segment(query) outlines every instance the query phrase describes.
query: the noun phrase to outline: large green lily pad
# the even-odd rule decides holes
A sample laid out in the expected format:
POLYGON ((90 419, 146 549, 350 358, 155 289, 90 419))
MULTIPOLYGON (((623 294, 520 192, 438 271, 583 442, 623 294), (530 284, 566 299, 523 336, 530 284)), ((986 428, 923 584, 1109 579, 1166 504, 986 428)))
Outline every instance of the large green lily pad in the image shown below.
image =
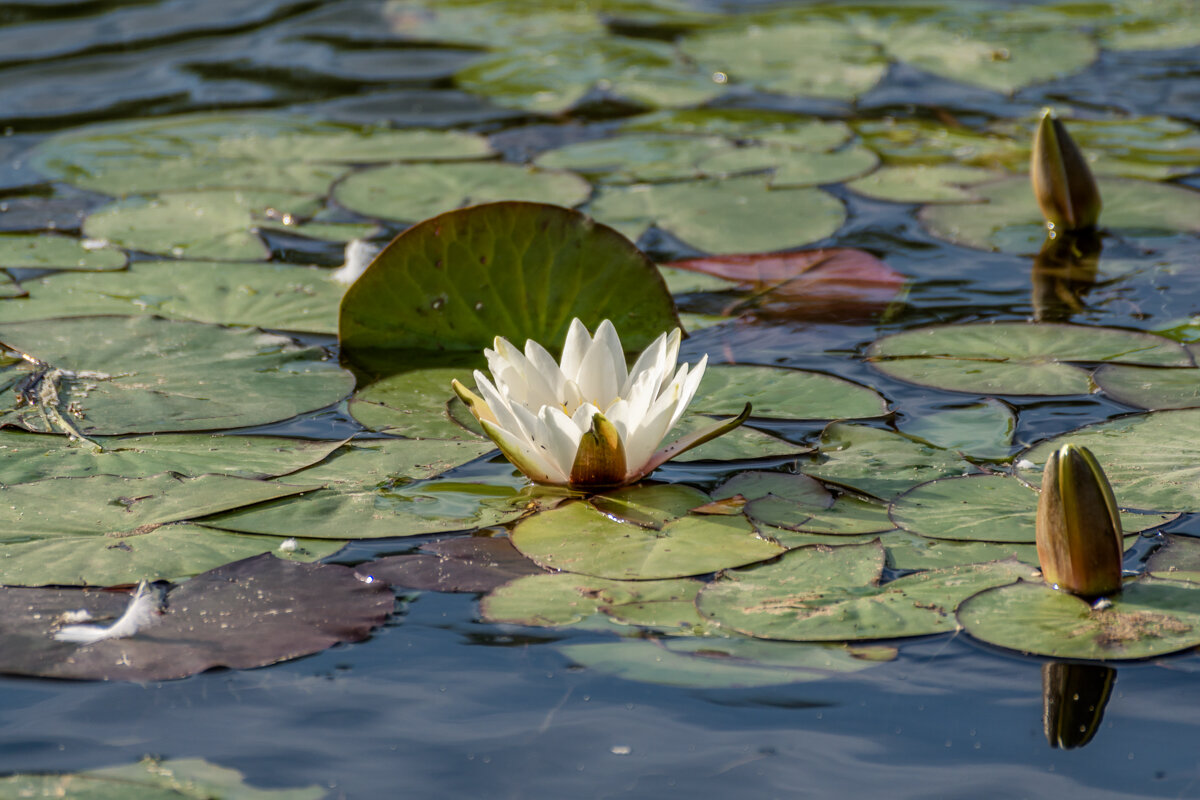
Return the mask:
POLYGON ((457 379, 467 385, 474 383, 469 369, 450 367, 434 367, 398 373, 371 384, 355 394, 349 404, 350 415, 369 428, 391 434, 415 438, 458 439, 477 440, 482 438, 480 434, 459 424, 450 413, 450 404, 456 401, 450 382, 457 379))
POLYGON ((943 448, 956 451, 973 458, 997 461, 1007 460, 1012 450, 1013 435, 1016 427, 1016 416, 1010 406, 989 397, 980 403, 950 407, 902 419, 899 425, 903 432, 943 448))
POLYGON ((573 144, 541 154, 536 160, 537 165, 546 168, 571 169, 607 183, 631 183, 637 181, 657 181, 699 178, 706 174, 698 165, 706 158, 717 153, 733 150, 733 143, 721 137, 642 133, 634 133, 573 144))
POLYGON ((794 419, 846 419, 882 416, 888 412, 887 401, 872 389, 840 378, 819 373, 754 365, 714 365, 707 368, 690 410, 696 413, 713 414, 738 414, 746 402, 753 403, 753 416, 794 419))
POLYGON ((846 123, 839 121, 828 121, 789 112, 757 109, 723 108, 700 108, 663 110, 630 118, 622 124, 621 130, 629 132, 684 134, 695 136, 717 136, 739 141, 763 144, 782 144, 794 149, 821 152, 833 150, 848 142, 854 133, 846 123))
POLYGON ((823 431, 819 448, 822 462, 805 466, 805 472, 823 480, 839 484, 882 499, 889 499, 916 485, 936 478, 978 471, 973 465, 952 452, 933 447, 895 432, 861 425, 833 423, 823 431))
POLYGON ((614 521, 660 530, 667 524, 686 515, 690 510, 706 505, 712 498, 697 489, 681 484, 664 484, 660 485, 637 485, 613 490, 590 497, 587 501, 599 511, 614 521))
MULTIPOLYGON (((1028 150, 1009 136, 989 130, 979 131, 963 126, 947 126, 936 121, 917 118, 906 119, 890 117, 856 120, 851 125, 869 147, 878 152, 891 167, 905 167, 912 170, 932 169, 936 165, 958 168, 962 166, 1007 171, 1027 169, 1029 158, 1028 150)), ((886 167, 877 174, 883 174, 890 167, 886 167)))
POLYGON ((712 154, 699 163, 700 168, 705 175, 717 177, 769 171, 771 188, 793 188, 836 183, 860 177, 872 171, 879 163, 879 157, 874 152, 860 145, 854 145, 832 152, 819 152, 803 149, 795 149, 785 143, 772 143, 764 145, 741 147, 735 150, 712 154))
POLYGON ((980 202, 981 198, 974 193, 971 187, 1003 177, 1003 173, 979 167, 961 166, 952 164, 909 165, 886 166, 872 173, 849 182, 846 186, 859 194, 876 199, 900 203, 965 203, 980 202))
POLYGON ((1093 379, 1098 387, 1108 395, 1125 404, 1152 410, 1176 409, 1200 407, 1200 369, 1161 369, 1123 365, 1105 365, 1094 372, 1093 379))
POLYGON ((217 429, 266 424, 328 406, 351 392, 354 377, 329 359, 320 348, 298 346, 292 339, 251 329, 227 329, 218 326, 145 317, 106 317, 102 316, 0 325, 0 343, 39 361, 21 367, 28 379, 0 392, 0 424, 14 424, 34 431, 96 435, 217 429))
POLYGON ((748 502, 770 497, 798 504, 812 511, 828 509, 834 504, 834 497, 820 482, 806 475, 791 473, 756 471, 747 471, 739 473, 723 483, 713 493, 713 498, 726 499, 739 496, 748 502))
POLYGON ((491 346, 497 334, 519 345, 531 338, 554 351, 562 345, 572 318, 578 317, 593 330, 604 318, 612 321, 629 351, 641 349, 661 333, 679 326, 674 304, 653 263, 618 233, 576 212, 554 206, 524 203, 498 203, 451 212, 418 224, 397 237, 346 292, 340 310, 339 337, 344 351, 406 348, 476 350, 491 346))
POLYGON ((553 204, 566 207, 575 206, 587 200, 591 192, 589 184, 577 175, 563 171, 538 170, 520 165, 500 163, 472 163, 468 164, 413 164, 389 166, 361 171, 338 184, 334 196, 345 207, 365 215, 414 222, 461 207, 501 201, 521 201, 553 204))
MULTIPOLYGON (((1026 254, 1036 253, 1045 238, 1045 225, 1031 191, 1028 177, 1013 177, 973 187, 972 191, 984 201, 978 204, 928 206, 920 214, 921 221, 932 234, 952 242, 981 249, 1026 254)), ((1200 232, 1200 193, 1179 186, 1130 179, 1100 178, 1098 184, 1104 205, 1099 224, 1102 228, 1127 237, 1159 237, 1200 232)))
POLYGON ((509 47, 512 43, 554 38, 566 34, 603 34, 605 27, 598 14, 590 7, 554 8, 539 2, 536 13, 532 13, 521 3, 473 2, 451 2, 431 0, 387 0, 383 7, 383 16, 392 32, 407 39, 434 43, 495 47, 509 47))
POLYGON ((658 530, 615 521, 588 504, 574 502, 531 517, 518 524, 512 535, 513 543, 524 554, 545 567, 618 580, 627 579, 647 580, 701 575, 774 557, 783 552, 783 548, 758 537, 747 520, 739 517, 690 515, 666 523, 658 530))
MULTIPOLYGON (((886 564, 893 569, 906 571, 936 569, 1014 559, 1033 566, 1038 566, 1039 561, 1035 545, 1019 543, 1003 543, 979 541, 957 541, 927 538, 910 532, 897 530, 881 538, 887 555, 886 564)), ((1134 542, 1137 537, 1130 537, 1127 542, 1134 542)))
POLYGON ((337 331, 337 308, 345 287, 329 279, 327 270, 278 264, 209 262, 140 261, 121 272, 86 274, 56 274, 23 282, 29 297, 4 305, 5 322, 106 314, 146 314, 225 325, 252 325, 270 329, 332 334, 337 331))
POLYGON ((1057 591, 1042 583, 1019 583, 982 592, 961 605, 957 616, 968 633, 995 646, 1051 657, 1095 660, 1139 659, 1163 655, 1200 645, 1200 587, 1192 583, 1143 578, 1126 583, 1121 592, 1110 597, 1111 606, 1096 610, 1087 601, 1067 593, 1057 591))
POLYGON ((635 239, 652 226, 668 231, 688 244, 710 253, 764 252, 802 246, 834 234, 845 219, 845 209, 839 200, 821 190, 812 188, 771 189, 768 177, 746 176, 722 180, 691 181, 678 183, 601 188, 588 209, 599 220, 615 227, 635 239))
POLYGON ((1120 329, 1045 323, 1039 324, 1002 322, 936 326, 911 330, 875 341, 866 353, 874 367, 895 378, 947 390, 985 394, 1028 395, 1066 395, 1090 393, 1089 372, 1073 363, 1117 363, 1162 366, 1192 366, 1191 355, 1180 345, 1157 335, 1120 329))
POLYGON ((94 271, 119 270, 125 266, 128 257, 122 252, 107 246, 107 243, 86 243, 70 237, 45 234, 35 235, 0 234, 0 268, 41 269, 60 269, 80 271, 94 271))
MULTIPOLYGON (((673 458, 674 462, 711 461, 733 461, 797 455, 811 451, 809 447, 792 443, 742 425, 700 446, 673 458)), ((686 436, 713 425, 713 418, 695 414, 683 417, 664 438, 664 444, 670 444, 686 436)))
POLYGON ((1167 534, 1164 538, 1166 543, 1152 554, 1146 565, 1147 573, 1156 577, 1174 580, 1184 580, 1195 583, 1200 583, 1200 540, 1191 536, 1167 534))
POLYGON ((857 537, 869 534, 880 534, 893 530, 895 526, 889 518, 886 505, 847 493, 837 496, 828 508, 818 508, 777 497, 769 497, 753 500, 746 505, 745 512, 754 522, 771 527, 767 533, 786 547, 797 547, 809 542, 808 534, 824 535, 832 543, 843 543, 831 537, 857 537), (790 532, 799 532, 800 536, 792 536, 790 532))

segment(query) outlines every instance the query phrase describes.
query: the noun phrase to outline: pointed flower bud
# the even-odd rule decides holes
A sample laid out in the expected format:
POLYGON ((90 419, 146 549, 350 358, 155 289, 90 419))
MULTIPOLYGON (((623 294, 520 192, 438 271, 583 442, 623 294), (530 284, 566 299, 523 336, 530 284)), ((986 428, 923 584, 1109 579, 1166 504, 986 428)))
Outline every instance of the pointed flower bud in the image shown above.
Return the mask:
POLYGON ((1096 225, 1102 206, 1099 190, 1085 159, 1061 122, 1047 108, 1034 135, 1030 167, 1033 192, 1047 223, 1052 229, 1069 231, 1086 229, 1096 225))
POLYGON ((626 467, 626 454, 619 433, 613 424, 600 413, 595 413, 589 430, 582 435, 570 473, 570 486, 594 488, 623 485, 625 479, 626 467))
POLYGON ((1103 471, 1092 453, 1084 447, 1068 444, 1051 454, 1046 464, 1037 514, 1036 543, 1041 568, 1046 581, 1060 590, 1087 597, 1103 596, 1120 591, 1123 547, 1121 525, 1113 492, 1103 471))

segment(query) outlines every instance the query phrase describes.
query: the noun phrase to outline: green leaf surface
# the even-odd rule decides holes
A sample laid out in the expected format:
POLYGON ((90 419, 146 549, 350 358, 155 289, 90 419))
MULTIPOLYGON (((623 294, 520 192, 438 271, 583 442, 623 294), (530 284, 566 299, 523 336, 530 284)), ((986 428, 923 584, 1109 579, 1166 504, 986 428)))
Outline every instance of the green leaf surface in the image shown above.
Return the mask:
POLYGON ((119 270, 126 266, 127 258, 123 252, 107 246, 107 243, 86 243, 70 237, 46 234, 32 235, 0 234, 0 268, 39 269, 59 269, 79 271, 96 271, 119 270))
POLYGON ((848 494, 841 494, 827 509, 816 508, 775 497, 754 500, 746 506, 746 514, 757 522, 774 527, 770 534, 787 547, 793 547, 805 542, 803 537, 785 536, 785 530, 834 536, 856 536, 882 533, 892 530, 895 526, 888 517, 887 507, 883 504, 848 494))
POLYGON ((866 145, 881 155, 888 166, 875 173, 881 176, 893 168, 903 167, 916 172, 932 171, 936 176, 938 166, 973 167, 989 170, 1023 171, 1028 168, 1029 150, 1007 135, 990 130, 979 131, 963 126, 949 127, 933 120, 889 117, 862 119, 852 122, 854 130, 863 138, 866 145))
POLYGON ((553 351, 561 347, 572 318, 580 318, 592 331, 604 318, 612 321, 629 351, 641 350, 662 332, 679 326, 672 299, 653 264, 624 237, 576 212, 541 204, 498 203, 451 212, 416 225, 397 237, 346 292, 340 311, 339 341, 345 351, 380 349, 433 349, 480 350, 491 345, 498 334, 519 345, 531 338, 553 351))
POLYGON ((516 579, 494 590, 482 599, 480 608, 483 618, 490 622, 516 624, 537 627, 562 627, 588 622, 590 628, 603 608, 622 609, 642 605, 641 616, 648 616, 647 605, 662 605, 668 608, 667 614, 680 610, 677 604, 684 603, 692 608, 687 621, 696 621, 692 602, 700 583, 692 580, 619 581, 571 573, 533 575, 516 579))
POLYGON ((469 386, 473 384, 472 372, 464 368, 434 367, 395 374, 371 384, 355 393, 349 404, 349 411, 354 418, 370 429, 412 438, 480 440, 479 434, 460 425, 450 413, 449 405, 456 400, 450 382, 456 379, 469 386))
POLYGON ((609 138, 572 144, 541 154, 534 162, 542 168, 570 169, 606 183, 630 183, 638 181, 661 181, 699 178, 708 173, 697 166, 707 157, 726 151, 733 151, 733 144, 724 138, 646 133, 619 135, 609 138))
POLYGON ((517 41, 550 40, 565 35, 604 34, 605 24, 595 10, 586 6, 555 8, 546 3, 538 3, 537 13, 532 13, 520 3, 470 2, 451 2, 431 0, 388 0, 383 7, 383 14, 391 32, 405 38, 426 42, 504 48, 517 41))
POLYGON ((823 462, 805 467, 805 472, 819 479, 839 484, 882 499, 890 499, 911 487, 936 478, 975 472, 975 467, 954 453, 927 445, 895 432, 859 425, 833 423, 823 431, 819 447, 823 462))
POLYGON ((1185 535, 1165 534, 1165 544, 1154 552, 1148 560, 1146 566, 1147 573, 1155 577, 1173 580, 1200 583, 1200 539, 1185 535))
POLYGON ((65 433, 64 423, 87 435, 220 429, 266 424, 327 406, 347 395, 353 387, 353 375, 330 360, 320 348, 300 346, 288 338, 251 329, 231 329, 218 326, 145 317, 88 317, 0 325, 0 343, 36 359, 44 366, 24 365, 30 381, 0 391, 0 424, 14 424, 33 431, 65 433), (33 406, 26 404, 22 390, 41 395, 33 406))
POLYGON ((1037 566, 1039 561, 1035 546, 1031 544, 986 542, 982 541, 956 541, 929 538, 905 531, 897 531, 882 538, 887 555, 887 566, 896 570, 920 570, 939 569, 998 561, 1014 558, 1026 564, 1037 566))
POLYGON ((1060 658, 1096 660, 1140 659, 1163 655, 1200 645, 1200 586, 1190 583, 1144 578, 1126 583, 1121 592, 1109 598, 1112 606, 1098 611, 1077 596, 1055 590, 1041 582, 1015 584, 982 592, 961 605, 958 618, 968 633, 990 644, 1023 652, 1060 658))
POLYGON ((747 401, 753 404, 752 417, 796 419, 844 419, 882 416, 888 412, 887 401, 872 389, 840 378, 819 373, 763 366, 743 365, 714 365, 707 368, 690 408, 695 413, 718 415, 739 413, 747 401))
POLYGON ((901 431, 910 436, 922 439, 941 448, 957 451, 969 457, 993 461, 1006 461, 1012 451, 1013 436, 1016 426, 1016 416, 1010 407, 996 400, 988 398, 979 403, 941 409, 928 413, 904 418, 899 424, 901 431))
POLYGON ((885 166, 872 173, 847 183, 847 187, 859 194, 875 199, 900 203, 970 203, 982 201, 969 187, 1003 177, 1003 173, 985 168, 953 165, 921 165, 910 165, 885 166))
POLYGON ((769 559, 783 552, 783 548, 758 537, 747 520, 737 517, 689 516, 666 523, 660 531, 615 521, 588 505, 577 501, 531 517, 518 524, 512 535, 513 543, 522 553, 545 567, 618 580, 644 580, 692 576, 769 559))
POLYGON ((794 149, 787 144, 773 144, 749 146, 721 153, 714 153, 700 162, 699 167, 705 175, 719 177, 766 171, 771 173, 770 184, 772 188, 794 188, 836 183, 857 178, 873 170, 880 161, 874 152, 857 144, 834 152, 819 152, 794 149))
POLYGON ((749 501, 771 497, 800 505, 813 512, 830 508, 834 503, 834 497, 821 483, 806 475, 790 473, 755 471, 746 471, 737 474, 725 482, 713 492, 713 497, 719 499, 730 498, 739 495, 749 501))
POLYGON ((631 117, 623 123, 621 130, 631 132, 686 134, 694 136, 718 136, 743 142, 770 144, 784 144, 793 149, 820 152, 833 150, 849 141, 854 133, 847 124, 838 120, 828 121, 789 112, 757 109, 722 108, 699 108, 695 109, 672 109, 631 117))
POLYGON ((615 521, 660 530, 665 524, 687 515, 689 510, 707 504, 712 498, 697 489, 677 484, 641 485, 622 488, 589 497, 589 503, 603 514, 615 521))
POLYGON ((1112 398, 1124 404, 1151 410, 1179 409, 1200 407, 1200 369, 1193 368, 1179 369, 1163 369, 1122 365, 1104 365, 1093 374, 1093 380, 1099 388, 1112 398))
MULTIPOLYGON (((745 426, 741 426, 681 455, 675 456, 672 461, 680 462, 703 461, 733 461, 794 455, 809 452, 810 448, 789 442, 745 426)), ((663 439, 664 443, 670 444, 703 428, 713 425, 713 418, 694 414, 684 416, 663 439)))

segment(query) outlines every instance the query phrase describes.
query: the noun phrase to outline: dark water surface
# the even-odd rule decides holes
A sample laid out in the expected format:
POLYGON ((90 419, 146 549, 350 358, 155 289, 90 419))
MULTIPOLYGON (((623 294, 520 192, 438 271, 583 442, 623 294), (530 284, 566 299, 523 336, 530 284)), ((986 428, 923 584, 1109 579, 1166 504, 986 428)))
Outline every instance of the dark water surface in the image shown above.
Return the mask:
MULTIPOLYGON (((480 623, 475 596, 428 593, 402 598, 397 616, 366 642, 258 671, 214 672, 179 681, 142 685, 0 679, 0 771, 72 771, 128 763, 143 757, 202 758, 241 770, 255 786, 327 785, 333 798, 771 798, 775 797, 1068 798, 1200 797, 1200 660, 1194 654, 1118 667, 1115 688, 1094 741, 1079 750, 1052 749, 1043 735, 1041 661, 1002 654, 965 637, 941 636, 903 644, 897 659, 849 677, 761 689, 689 690, 625 681, 572 665, 552 643, 612 640, 600 633, 509 628, 480 623)), ((233 108, 304 110, 339 121, 469 129, 495 134, 497 148, 516 161, 568 140, 604 135, 604 118, 534 119, 457 90, 450 77, 478 52, 405 44, 380 25, 380 2, 288 2, 281 0, 144 0, 140 2, 0 2, 0 194, 38 187, 62 201, 57 228, 72 229, 72 213, 104 199, 49 185, 22 163, 25 151, 49 133, 95 121, 233 108)), ((778 323, 766 328, 734 325, 698 332, 682 355, 819 369, 870 383, 910 415, 963 400, 895 382, 830 352, 854 353, 881 334, 938 321, 1030 318, 1029 259, 954 247, 923 232, 909 207, 872 201, 835 187, 851 217, 830 244, 866 248, 915 281, 903 310, 882 325, 778 323)), ((1193 50, 1105 53, 1083 74, 1020 91, 1010 100, 898 65, 856 105, 745 94, 737 103, 839 117, 923 114, 934 97, 940 109, 966 118, 1015 117, 1068 97, 1085 109, 1200 120, 1200 56, 1193 50)), ((1197 275, 1176 272, 1099 284, 1078 322, 1146 327, 1198 311, 1197 275)), ((1132 409, 1092 397, 1023 403, 1017 443, 1026 444, 1132 409)), ((276 257, 303 263, 338 263, 341 247, 272 240, 276 257)), ((335 437, 350 425, 341 414, 320 414, 273 428, 276 432, 335 437)), ((415 548, 414 539, 355 543, 334 560, 349 563, 415 548)), ((1163 261, 1200 266, 1200 246, 1194 238, 1167 245, 1163 261)), ((722 474, 683 464, 662 470, 667 479, 711 482, 722 474)), ((666 239, 642 243, 661 257, 691 252, 666 239)), ((1200 535, 1200 522, 1184 517, 1174 530, 1200 535)), ((796 439, 820 428, 779 432, 796 439)))

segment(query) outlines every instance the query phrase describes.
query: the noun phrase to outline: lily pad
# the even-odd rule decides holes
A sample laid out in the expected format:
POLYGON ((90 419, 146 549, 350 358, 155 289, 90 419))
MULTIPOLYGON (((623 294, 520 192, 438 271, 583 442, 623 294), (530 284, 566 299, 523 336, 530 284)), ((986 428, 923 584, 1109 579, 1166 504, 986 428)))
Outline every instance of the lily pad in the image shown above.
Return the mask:
POLYGON ((586 504, 574 502, 531 517, 518 524, 512 535, 513 543, 522 553, 546 567, 616 580, 628 579, 645 580, 701 575, 774 557, 783 552, 783 548, 758 537, 749 522, 739 517, 711 516, 689 516, 668 522, 658 531, 615 521, 586 504))
POLYGON ((976 167, 991 170, 1024 171, 1029 163, 1029 151, 1008 135, 989 130, 981 131, 962 126, 949 127, 931 120, 885 117, 880 119, 865 119, 852 122, 854 129, 863 139, 866 145, 881 155, 888 166, 875 173, 881 175, 891 168, 902 167, 925 171, 937 165, 976 167))
POLYGON ((1094 372, 1093 379, 1098 387, 1108 395, 1122 403, 1150 410, 1177 409, 1200 407, 1200 369, 1162 369, 1121 365, 1105 365, 1094 372))
POLYGON ((855 536, 884 533, 893 530, 895 526, 889 518, 885 504, 848 494, 843 494, 836 497, 828 508, 817 508, 776 497, 757 499, 747 504, 745 512, 753 521, 773 527, 769 534, 787 548, 800 546, 808 541, 805 537, 787 536, 788 531, 824 535, 828 537, 855 536))
POLYGON ((691 136, 718 136, 739 141, 767 144, 784 144, 793 149, 820 152, 833 150, 848 142, 853 136, 853 132, 847 124, 838 120, 830 121, 784 111, 730 108, 701 108, 697 109, 669 109, 630 118, 623 123, 621 130, 629 132, 644 132, 693 135, 691 136))
POLYGON ((801 246, 830 236, 842 226, 846 213, 841 201, 817 188, 771 189, 768 178, 758 176, 746 176, 729 179, 620 187, 602 187, 588 209, 600 221, 613 225, 636 238, 652 226, 665 230, 691 245, 710 253, 738 253, 776 250, 801 246))
MULTIPOLYGON (((1024 254, 1036 253, 1045 238, 1045 224, 1033 199, 1028 177, 1014 177, 975 186, 972 190, 984 201, 979 204, 928 206, 920 212, 920 220, 934 236, 959 244, 982 249, 1024 254)), ((1131 179, 1101 178, 1097 181, 1104 205, 1099 224, 1103 228, 1125 237, 1160 237, 1200 232, 1200 193, 1179 186, 1131 179)))
POLYGON ((847 187, 860 194, 875 199, 900 203, 970 203, 983 201, 970 187, 1003 177, 1003 173, 979 167, 934 164, 930 165, 912 165, 885 166, 870 174, 847 183, 847 187))
POLYGON ((213 262, 140 261, 120 272, 79 275, 58 274, 25 281, 28 297, 3 307, 6 322, 107 314, 153 314, 157 316, 226 325, 252 325, 270 329, 332 334, 337 331, 337 308, 345 287, 329 279, 327 270, 278 264, 213 262))
POLYGON ((480 434, 459 424, 450 413, 449 406, 455 399, 450 381, 457 379, 470 386, 473 382, 470 371, 462 368, 436 367, 399 373, 380 380, 355 393, 349 404, 349 411, 354 418, 370 429, 413 438, 477 440, 483 438, 480 434))
POLYGON ((984 394, 1031 395, 1066 395, 1090 393, 1091 387, 1088 372, 1072 362, 1092 363, 1103 362, 1165 366, 1191 366, 1191 355, 1179 344, 1152 334, 1112 328, 1058 324, 1034 324, 1001 322, 936 326, 913 330, 876 340, 866 353, 873 366, 892 377, 941 389, 984 394))
POLYGON ((1189 536, 1166 534, 1165 545, 1156 550, 1146 563, 1146 572, 1156 577, 1180 581, 1200 583, 1200 539, 1189 536))
POLYGON ((1111 597, 1111 605, 1099 611, 1077 596, 1055 590, 1042 583, 1019 583, 982 592, 961 605, 957 616, 969 634, 996 646, 1051 657, 1097 660, 1138 659, 1164 655, 1200 645, 1200 586, 1189 583, 1145 578, 1126 583, 1121 592, 1111 597))
POLYGON ((501 201, 521 201, 553 204, 566 207, 576 206, 588 199, 592 189, 586 181, 571 172, 540 170, 515 164, 493 163, 466 164, 412 164, 388 166, 358 172, 337 185, 334 196, 340 204, 363 215, 414 222, 461 207, 501 201))
POLYGON ((570 660, 587 668, 632 681, 698 689, 746 688, 816 681, 842 674, 857 672, 894 657, 895 650, 890 648, 850 648, 845 646, 816 644, 809 645, 785 644, 747 639, 705 639, 669 639, 654 641, 628 640, 624 641, 566 645, 558 649, 570 660))
POLYGON ((827 509, 833 505, 834 497, 821 483, 806 475, 790 473, 755 471, 745 471, 734 476, 713 491, 713 497, 721 499, 739 496, 748 501, 771 497, 801 505, 812 511, 827 509))
POLYGON ((491 346, 497 334, 519 344, 530 338, 553 350, 561 346, 572 318, 579 318, 592 329, 606 318, 612 321, 628 349, 642 349, 662 332, 679 326, 673 302, 654 265, 620 234, 574 211, 541 204, 499 203, 450 212, 418 224, 397 237, 347 291, 341 306, 339 336, 344 351, 410 348, 476 350, 491 346))
POLYGON ((362 640, 387 619, 394 605, 394 595, 382 582, 366 583, 348 567, 282 561, 270 555, 261 555, 214 569, 169 590, 165 611, 132 637, 110 639, 82 645, 54 640, 53 631, 64 612, 86 609, 94 620, 123 613, 129 598, 123 593, 54 589, 16 588, 0 589, 0 641, 0 672, 54 678, 153 681, 181 678, 216 667, 248 669, 316 653, 337 643, 362 640))
POLYGON ((707 504, 712 498, 699 490, 680 484, 630 486, 589 497, 590 504, 603 514, 616 522, 636 525, 660 531, 665 524, 685 516, 690 510, 707 504))
POLYGON ((1010 406, 990 398, 979 403, 941 409, 902 420, 899 425, 902 432, 943 448, 956 451, 974 458, 996 461, 1006 461, 1012 451, 1016 417, 1010 406))
POLYGON ((706 158, 722 151, 733 151, 733 144, 724 138, 661 134, 626 134, 609 138, 572 144, 542 154, 535 161, 538 166, 548 168, 571 169, 607 183, 630 183, 638 181, 659 181, 698 178, 708 174, 697 165, 706 158))
MULTIPOLYGON (((919 570, 938 569, 1012 559, 1034 566, 1040 564, 1035 545, 1031 544, 972 541, 956 541, 929 538, 905 531, 897 531, 882 538, 887 555, 887 566, 896 570, 919 570)), ((1130 537, 1127 542, 1135 541, 1137 537, 1130 537)))
POLYGON ((540 567, 520 554, 506 537, 467 537, 424 544, 421 553, 391 556, 355 566, 356 572, 385 582, 393 586, 421 590, 448 592, 488 592, 516 578, 545 573, 540 567))
MULTIPOLYGON (((809 452, 811 448, 789 442, 748 427, 742 426, 672 459, 675 462, 708 461, 734 461, 773 457, 789 456, 809 452)), ((671 443, 713 424, 712 418, 694 414, 684 416, 664 438, 664 442, 671 443)))
POLYGON ((756 637, 794 641, 846 641, 917 636, 956 630, 954 609, 964 599, 984 589, 1036 575, 1034 568, 1014 561, 918 572, 880 586, 876 584, 884 561, 883 547, 878 543, 829 548, 807 547, 793 550, 774 563, 744 570, 730 571, 701 591, 696 603, 702 614, 725 628, 756 637))
POLYGON ((43 234, 35 235, 0 234, 0 267, 28 269, 60 269, 82 271, 122 270, 128 260, 125 254, 102 243, 97 247, 70 237, 43 234))
POLYGON ((258 789, 246 785, 242 773, 199 759, 175 759, 163 760, 148 758, 134 764, 63 774, 15 774, 0 778, 0 798, 15 800, 19 798, 61 798, 65 800, 124 800, 134 796, 140 800, 320 800, 327 795, 325 788, 316 785, 292 789, 258 789))
POLYGON ((860 425, 833 423, 822 432, 819 451, 824 460, 817 464, 805 466, 805 472, 822 480, 839 484, 882 499, 889 499, 918 484, 941 477, 965 474, 977 471, 976 467, 954 453, 930 446, 896 432, 860 425))
POLYGON ((879 164, 879 158, 874 152, 860 145, 851 146, 832 152, 817 152, 794 149, 786 144, 772 144, 748 146, 725 152, 712 154, 700 162, 700 169, 706 175, 717 177, 767 171, 771 174, 770 185, 774 188, 792 188, 836 183, 857 178, 870 172, 879 164))
POLYGON ((438 2, 434 0, 388 0, 383 7, 383 16, 392 32, 407 39, 448 44, 506 47, 513 43, 555 38, 567 34, 602 34, 605 30, 604 23, 596 12, 589 7, 552 8, 543 3, 538 6, 537 13, 531 13, 522 3, 468 2, 438 2))
POLYGON ((13 424, 35 431, 93 435, 219 429, 266 424, 327 406, 347 395, 353 387, 353 375, 330 360, 320 348, 302 347, 289 338, 250 329, 227 329, 218 326, 145 317, 87 317, 0 325, 0 343, 38 360, 23 367, 28 379, 0 393, 0 425, 13 424), (31 397, 37 401, 31 406, 24 403, 31 397))
POLYGON ((639 605, 660 604, 684 613, 690 621, 697 621, 692 601, 700 584, 693 580, 620 581, 570 573, 533 575, 516 579, 494 590, 481 601, 481 615, 489 622, 517 624, 538 627, 560 627, 595 621, 605 607, 620 608, 639 605), (689 608, 677 608, 681 602, 689 608))
POLYGON ((715 365, 707 368, 691 407, 692 412, 707 414, 738 414, 747 401, 753 404, 753 416, 792 419, 844 419, 882 416, 888 412, 887 401, 872 389, 840 378, 819 373, 754 365, 715 365))
POLYGON ((7 273, 0 270, 0 299, 6 299, 24 297, 28 293, 7 273))

